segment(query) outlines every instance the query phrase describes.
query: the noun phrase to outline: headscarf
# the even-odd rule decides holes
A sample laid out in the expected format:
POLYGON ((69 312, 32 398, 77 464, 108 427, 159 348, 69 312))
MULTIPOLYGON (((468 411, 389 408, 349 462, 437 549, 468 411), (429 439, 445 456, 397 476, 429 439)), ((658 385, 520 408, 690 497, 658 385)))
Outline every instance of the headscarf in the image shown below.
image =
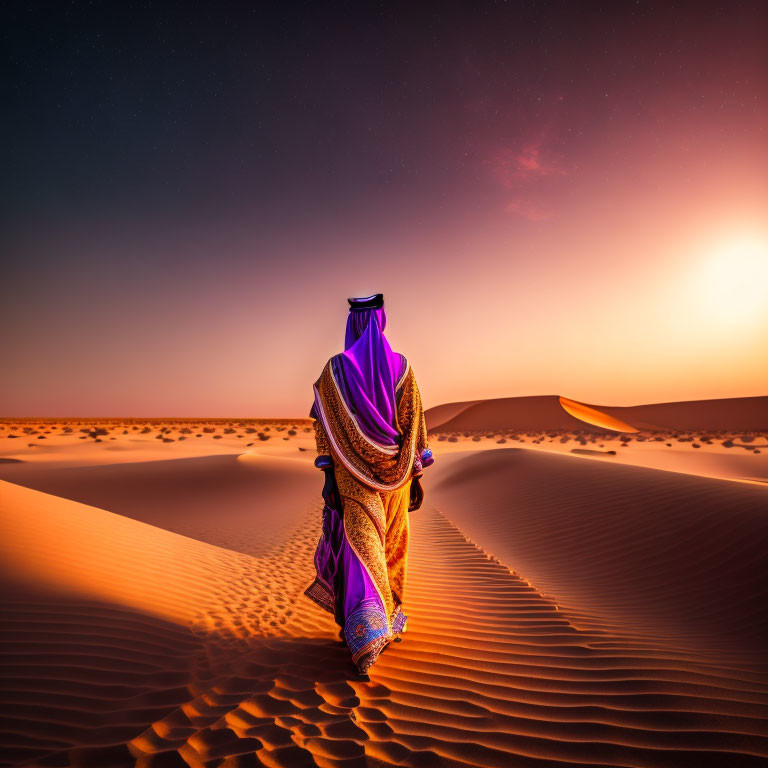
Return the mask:
POLYGON ((386 314, 383 307, 366 309, 350 309, 347 319, 345 338, 345 351, 333 357, 334 370, 342 396, 363 432, 372 440, 385 446, 392 447, 399 445, 401 437, 397 427, 397 415, 396 386, 405 369, 406 359, 392 350, 383 332, 386 324, 386 314))

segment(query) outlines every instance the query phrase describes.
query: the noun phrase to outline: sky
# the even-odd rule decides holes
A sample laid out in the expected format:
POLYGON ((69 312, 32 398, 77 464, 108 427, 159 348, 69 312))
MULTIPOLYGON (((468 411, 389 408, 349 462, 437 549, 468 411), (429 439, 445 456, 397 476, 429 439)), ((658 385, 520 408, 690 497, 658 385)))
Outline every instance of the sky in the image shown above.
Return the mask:
POLYGON ((389 343, 410 359, 426 406, 484 398, 552 394, 602 406, 768 394, 768 6, 762 3, 538 2, 252 4, 12 3, 4 5, 0 195, 0 322, 0 416, 307 416, 314 383, 328 357, 342 350, 348 297, 384 292, 389 343))

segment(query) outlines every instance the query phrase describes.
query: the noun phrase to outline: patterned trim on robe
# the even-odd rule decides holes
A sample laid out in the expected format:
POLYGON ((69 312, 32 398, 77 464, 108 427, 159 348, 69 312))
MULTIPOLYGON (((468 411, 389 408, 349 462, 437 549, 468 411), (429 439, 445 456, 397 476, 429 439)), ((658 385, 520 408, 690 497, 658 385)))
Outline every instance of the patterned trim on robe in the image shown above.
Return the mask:
POLYGON ((392 633, 393 635, 405 632, 406 630, 407 618, 399 605, 395 612, 395 615, 392 622, 392 633))
POLYGON ((426 425, 420 394, 412 367, 407 364, 397 411, 398 428, 404 440, 395 454, 378 448, 369 440, 363 437, 341 396, 332 372, 330 359, 313 387, 315 398, 315 410, 323 428, 322 437, 328 441, 331 453, 336 460, 341 463, 361 482, 372 488, 383 491, 394 490, 408 482, 413 470, 414 458, 428 445, 426 425))
POLYGON ((335 614, 335 600, 333 592, 319 577, 316 577, 309 587, 304 590, 304 594, 321 608, 333 615, 335 614))
POLYGON ((391 639, 388 629, 387 617, 380 605, 374 600, 363 601, 360 606, 347 617, 344 630, 345 638, 352 654, 353 662, 359 666, 361 672, 365 672, 375 660, 383 648, 391 639), (370 658, 362 665, 357 664, 368 653, 370 658))
POLYGON ((345 622, 344 635, 351 652, 353 661, 359 668, 361 672, 365 672, 374 663, 385 646, 397 635, 405 631, 407 618, 399 607, 393 620, 391 633, 388 631, 386 617, 380 606, 372 600, 362 602, 359 608, 352 612, 345 622), (359 663, 363 658, 363 664, 359 663))

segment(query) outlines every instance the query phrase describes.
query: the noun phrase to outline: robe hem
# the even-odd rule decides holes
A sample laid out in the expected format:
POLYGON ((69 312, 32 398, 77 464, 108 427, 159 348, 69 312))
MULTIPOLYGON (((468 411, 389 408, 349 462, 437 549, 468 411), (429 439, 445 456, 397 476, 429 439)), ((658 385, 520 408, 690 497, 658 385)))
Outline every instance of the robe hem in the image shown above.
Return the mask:
POLYGON ((317 576, 313 581, 304 591, 304 595, 318 605, 319 607, 335 616, 335 599, 333 593, 323 581, 317 576))

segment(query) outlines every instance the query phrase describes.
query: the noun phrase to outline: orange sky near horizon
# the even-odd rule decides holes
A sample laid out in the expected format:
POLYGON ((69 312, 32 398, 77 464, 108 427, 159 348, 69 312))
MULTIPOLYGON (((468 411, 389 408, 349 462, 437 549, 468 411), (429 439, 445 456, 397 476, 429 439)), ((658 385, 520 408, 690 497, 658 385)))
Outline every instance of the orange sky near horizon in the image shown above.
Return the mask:
MULTIPOLYGON (((768 394, 768 308, 766 275, 768 232, 757 219, 728 213, 724 201, 713 200, 707 210, 690 188, 691 210, 686 217, 679 207, 665 214, 665 198, 634 197, 637 207, 656 208, 652 227, 628 217, 606 224, 601 214, 588 215, 586 203, 542 227, 539 221, 467 234, 446 232, 425 242, 382 242, 370 258, 398 252, 398 269, 405 277, 382 275, 375 263, 356 263, 354 244, 346 244, 347 265, 331 275, 316 266, 310 287, 299 287, 286 276, 271 295, 263 290, 257 267, 236 285, 227 275, 201 263, 195 276, 163 276, 171 301, 143 300, 139 287, 123 298, 107 290, 86 313, 68 290, 62 292, 58 324, 37 328, 41 348, 3 378, 2 415, 89 416, 306 416, 311 403, 311 386, 327 358, 342 349, 348 296, 384 292, 389 343, 411 359, 427 407, 451 401, 554 393, 591 404, 614 405, 768 394), (730 278, 723 284, 708 277, 715 264, 730 278), (75 332, 67 306, 78 308, 75 332), (567 246, 572 258, 564 263, 558 253, 567 246)), ((720 187, 727 199, 729 188, 725 179, 720 187)))
MULTIPOLYGON (((305 417, 310 412, 312 385, 327 359, 342 349, 348 296, 384 292, 390 344, 410 359, 427 407, 453 401, 552 393, 599 406, 768 394, 768 72, 755 16, 711 9, 692 26, 683 10, 665 9, 670 18, 613 19, 553 38, 541 51, 557 19, 526 50, 527 59, 506 66, 502 35, 483 48, 494 28, 463 31, 458 21, 427 65, 395 73, 373 69, 359 80, 338 61, 346 80, 326 96, 331 107, 317 118, 316 136, 304 146, 304 105, 264 138, 241 139, 270 119, 258 99, 222 113, 219 141, 192 128, 162 155, 197 160, 145 160, 148 142, 163 141, 162 109, 151 114, 127 156, 118 160, 105 136, 86 134, 27 191, 18 181, 19 206, 7 223, 0 306, 7 335, 0 354, 0 416, 305 417), (104 151, 92 170, 80 168, 86 157, 104 151), (291 143, 281 138, 287 125, 297 126, 291 143), (373 100, 349 100, 358 88, 373 100), (600 35, 600 45, 584 46, 589 35, 600 35), (452 62, 438 81, 439 61, 452 62), (389 77, 402 88, 389 96, 389 77), (137 163, 150 177, 133 177, 137 163)), ((31 180, 35 146, 17 170, 31 180)), ((233 82, 230 104, 238 104, 245 84, 233 82)), ((29 94, 46 94, 48 81, 30 84, 29 94)), ((415 41, 414 56, 431 56, 415 41)), ((325 84, 311 81, 302 94, 325 84)))

